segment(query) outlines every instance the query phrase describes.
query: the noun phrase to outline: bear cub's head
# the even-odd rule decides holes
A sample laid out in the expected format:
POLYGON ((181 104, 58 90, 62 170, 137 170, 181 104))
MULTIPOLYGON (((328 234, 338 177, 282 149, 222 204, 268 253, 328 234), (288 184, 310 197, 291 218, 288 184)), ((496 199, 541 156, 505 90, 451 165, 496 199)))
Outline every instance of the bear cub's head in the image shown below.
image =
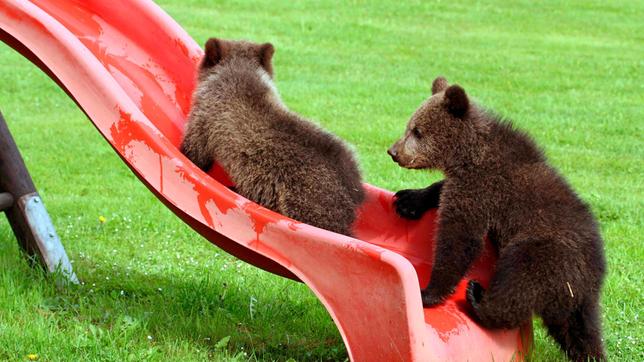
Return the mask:
POLYGON ((432 96, 424 102, 411 118, 402 137, 389 148, 388 152, 392 159, 402 167, 413 169, 424 169, 428 168, 445 170, 448 163, 456 162, 463 147, 468 147, 468 140, 476 133, 474 129, 475 126, 471 119, 472 107, 464 90, 458 85, 449 85, 445 77, 438 77, 432 83, 432 96))
POLYGON ((205 53, 199 67, 199 80, 203 80, 212 73, 228 65, 237 66, 241 65, 252 66, 262 69, 268 74, 270 78, 273 78, 272 58, 274 53, 274 46, 270 43, 259 44, 247 41, 238 41, 226 40, 215 38, 210 38, 205 45, 205 53))

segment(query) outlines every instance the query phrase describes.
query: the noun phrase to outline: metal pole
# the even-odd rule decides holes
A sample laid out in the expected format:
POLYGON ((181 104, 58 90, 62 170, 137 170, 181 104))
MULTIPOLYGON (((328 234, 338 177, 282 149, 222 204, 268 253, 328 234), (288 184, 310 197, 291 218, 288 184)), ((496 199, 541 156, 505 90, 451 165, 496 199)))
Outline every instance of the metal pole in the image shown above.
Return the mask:
POLYGON ((0 211, 4 211, 20 246, 28 256, 36 256, 43 266, 49 272, 59 271, 70 281, 76 283, 78 282, 62 244, 59 239, 43 203, 38 194, 13 138, 3 117, 0 112, 0 211))

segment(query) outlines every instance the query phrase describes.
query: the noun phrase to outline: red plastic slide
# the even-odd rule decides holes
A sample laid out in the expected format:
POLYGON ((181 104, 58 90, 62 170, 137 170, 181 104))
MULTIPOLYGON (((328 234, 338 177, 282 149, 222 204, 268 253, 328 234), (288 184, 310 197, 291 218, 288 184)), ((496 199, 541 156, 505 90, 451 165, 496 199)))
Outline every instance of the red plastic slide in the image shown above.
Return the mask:
MULTIPOLYGON (((420 221, 405 221, 392 211, 392 193, 365 184, 368 196, 355 227, 355 238, 340 235, 292 220, 255 204, 226 188, 229 182, 221 168, 204 174, 178 151, 195 83, 195 71, 203 51, 184 30, 150 0, 1 0, 0 5, 0 38, 38 66, 60 85, 75 101, 123 160, 149 189, 180 218, 213 243, 237 257, 265 270, 306 283, 322 302, 339 328, 351 359, 355 361, 500 361, 521 360, 532 343, 531 322, 517 330, 489 330, 481 328, 467 316, 463 281, 454 295, 445 304, 423 310, 419 287, 427 285, 431 268, 435 212, 430 212, 420 221)), ((494 257, 489 247, 467 276, 485 282, 493 265, 494 257)))

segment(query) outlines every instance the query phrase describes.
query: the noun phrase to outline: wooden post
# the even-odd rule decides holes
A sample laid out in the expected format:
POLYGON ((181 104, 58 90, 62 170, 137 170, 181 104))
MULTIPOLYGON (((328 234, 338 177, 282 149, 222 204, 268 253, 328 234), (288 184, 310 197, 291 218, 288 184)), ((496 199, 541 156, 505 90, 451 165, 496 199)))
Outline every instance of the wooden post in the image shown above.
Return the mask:
POLYGON ((8 193, 0 193, 0 212, 4 211, 13 205, 14 200, 12 195, 8 193))
POLYGON ((47 212, 38 194, 13 138, 3 117, 0 112, 0 212, 4 211, 20 246, 28 256, 37 258, 45 269, 49 272, 59 271, 70 281, 76 283, 78 282, 65 251, 57 235, 47 212))

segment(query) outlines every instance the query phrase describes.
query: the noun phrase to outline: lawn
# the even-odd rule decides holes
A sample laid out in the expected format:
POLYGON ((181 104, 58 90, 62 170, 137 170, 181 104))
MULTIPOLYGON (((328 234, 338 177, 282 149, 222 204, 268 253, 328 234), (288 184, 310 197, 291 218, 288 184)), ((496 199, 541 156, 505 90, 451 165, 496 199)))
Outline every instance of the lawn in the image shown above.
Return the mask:
MULTIPOLYGON (((605 344, 611 361, 644 360, 644 329, 639 313, 643 310, 644 142, 644 3, 627 1, 511 2, 397 2, 279 2, 163 0, 158 3, 202 45, 209 36, 271 41, 276 47, 274 62, 277 86, 286 104, 293 110, 323 125, 355 146, 367 182, 392 190, 424 186, 440 178, 441 174, 399 169, 390 159, 385 150, 400 135, 409 116, 430 93, 430 83, 438 74, 460 84, 479 102, 512 119, 536 138, 553 164, 560 169, 584 200, 588 201, 602 226, 609 268, 602 299, 605 344)), ((0 360, 21 361, 33 352, 43 361, 94 360, 172 360, 179 361, 224 360, 345 360, 346 352, 339 333, 323 307, 304 285, 277 277, 239 261, 210 244, 178 220, 133 175, 64 92, 26 60, 4 45, 0 46, 0 106, 83 285, 59 289, 23 259, 6 220, 0 219, 0 360)), ((534 361, 565 360, 536 320, 534 361)))

